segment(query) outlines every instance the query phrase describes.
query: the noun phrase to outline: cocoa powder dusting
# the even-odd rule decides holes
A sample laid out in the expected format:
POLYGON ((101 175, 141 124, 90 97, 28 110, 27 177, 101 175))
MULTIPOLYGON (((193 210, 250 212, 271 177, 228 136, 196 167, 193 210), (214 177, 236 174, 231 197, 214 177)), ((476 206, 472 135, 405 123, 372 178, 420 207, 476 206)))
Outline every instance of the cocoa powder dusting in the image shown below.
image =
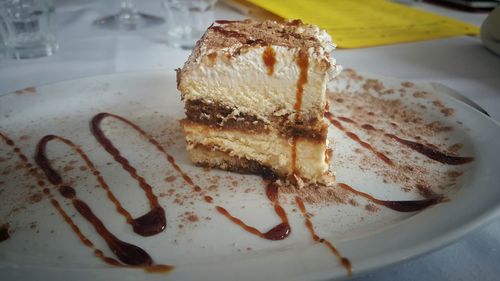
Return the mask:
POLYGON ((176 177, 177 176, 172 176, 174 175, 170 176, 169 176, 165 178, 166 183, 167 182, 171 182, 175 181, 176 177))
POLYGON ((192 211, 185 211, 185 212, 179 215, 178 218, 182 223, 182 224, 184 227, 189 226, 193 226, 197 225, 195 223, 199 221, 199 216, 192 211))
POLYGON ((192 214, 187 217, 188 221, 192 222, 196 222, 200 220, 199 219, 197 215, 192 214))
POLYGON ((414 83, 408 81, 404 81, 406 82, 401 83, 401 86, 408 88, 413 87, 414 85, 414 83))
POLYGON ((33 204, 34 203, 40 202, 43 198, 43 194, 41 193, 34 193, 36 194, 32 194, 29 198, 29 202, 33 204))
POLYGON ((367 91, 372 90, 380 94, 382 94, 385 88, 383 84, 383 83, 378 80, 374 79, 367 79, 365 83, 362 85, 363 89, 367 91))
POLYGON ((349 200, 354 200, 352 194, 342 189, 330 186, 320 185, 306 185, 300 188, 298 188, 292 185, 281 185, 279 190, 285 194, 296 195, 304 199, 302 200, 309 204, 325 203, 344 204, 356 204, 355 201, 349 202, 349 200))
POLYGON ((377 206, 371 203, 370 203, 366 205, 365 206, 365 210, 366 210, 373 213, 374 212, 376 212, 380 210, 381 209, 377 206))
POLYGON ((425 98, 429 96, 429 93, 424 91, 417 91, 413 93, 413 97, 418 98, 425 98))
MULTIPOLYGON (((388 156, 397 160, 392 167, 388 167, 367 150, 356 146, 353 150, 355 158, 346 162, 349 163, 356 162, 361 170, 366 172, 370 171, 381 177, 384 182, 398 185, 404 192, 415 192, 426 198, 431 198, 435 194, 453 188, 457 180, 443 176, 447 169, 445 165, 440 165, 388 138, 386 134, 392 134, 404 139, 421 143, 428 146, 455 156, 460 156, 458 152, 463 148, 461 144, 446 144, 447 138, 437 143, 436 139, 453 130, 453 127, 436 120, 427 118, 418 110, 427 108, 416 100, 412 103, 404 103, 405 99, 398 99, 383 97, 381 93, 389 92, 398 92, 403 94, 407 91, 412 94, 414 98, 420 99, 432 97, 432 94, 425 91, 421 91, 411 82, 402 82, 401 88, 387 89, 376 80, 364 78, 351 69, 342 73, 336 78, 351 86, 351 91, 344 88, 331 89, 327 93, 329 99, 332 104, 332 113, 345 129, 359 135, 366 142, 388 156), (413 94, 409 88, 415 87, 413 94)), ((453 109, 447 108, 441 100, 433 99, 431 105, 447 116, 453 114, 453 109)), ((333 158, 338 162, 344 155, 334 155, 333 158)), ((333 125, 330 130, 335 130, 333 125)))

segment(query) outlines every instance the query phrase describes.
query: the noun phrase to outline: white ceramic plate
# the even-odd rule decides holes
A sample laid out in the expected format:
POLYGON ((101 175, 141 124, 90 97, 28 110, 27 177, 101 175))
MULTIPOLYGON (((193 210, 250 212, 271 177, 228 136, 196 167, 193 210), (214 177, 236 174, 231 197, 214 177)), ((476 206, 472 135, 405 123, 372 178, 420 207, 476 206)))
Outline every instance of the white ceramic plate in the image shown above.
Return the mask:
MULTIPOLYGON (((172 167, 151 145, 121 123, 111 120, 103 123, 106 133, 152 186, 167 214, 167 230, 157 235, 145 238, 137 235, 108 201, 103 190, 74 153, 60 143, 49 144, 48 154, 66 181, 71 182, 80 197, 88 203, 94 212, 115 235, 148 251, 156 263, 175 265, 175 269, 167 274, 153 274, 137 269, 111 267, 94 256, 91 250, 83 245, 36 185, 36 180, 25 172, 9 146, 0 141, 0 224, 9 223, 11 238, 0 243, 0 280, 313 280, 347 278, 346 272, 329 250, 312 240, 290 195, 280 198, 291 219, 292 234, 283 241, 268 241, 247 233, 218 213, 214 207, 219 204, 248 223, 264 231, 277 223, 278 219, 264 193, 260 177, 218 171, 206 171, 191 164, 184 148, 185 144, 177 121, 183 117, 183 107, 176 89, 174 76, 166 71, 92 77, 23 90, 0 97, 0 131, 10 136, 33 163, 34 148, 39 139, 47 134, 56 134, 72 140, 86 151, 125 208, 136 217, 148 210, 144 194, 138 186, 102 148, 89 131, 89 120, 96 114, 103 111, 118 114, 134 122, 158 139, 183 170, 215 200, 211 205, 196 196, 172 167)), ((404 106, 418 113, 426 123, 436 121, 452 130, 423 136, 426 142, 440 144, 443 149, 448 145, 460 143, 458 154, 476 158, 472 163, 456 166, 435 163, 394 143, 371 143, 375 148, 388 154, 396 162, 411 162, 424 170, 409 176, 407 184, 424 173, 431 176, 419 179, 448 197, 450 201, 416 213, 399 213, 380 206, 374 207, 361 197, 352 197, 352 203, 306 204, 318 234, 330 240, 351 261, 354 276, 421 255, 449 244, 497 215, 500 208, 499 174, 496 167, 500 156, 500 148, 495 144, 500 138, 500 125, 472 108, 441 93, 444 88, 435 89, 430 85, 402 85, 402 81, 388 78, 378 78, 384 89, 368 91, 379 100, 398 100, 396 106, 404 106), (451 171, 463 174, 451 186, 446 175, 451 171), (445 108, 452 108, 453 115, 440 113, 445 108), (423 91, 430 93, 423 96, 414 93, 423 91)), ((384 181, 384 165, 371 153, 350 140, 332 126, 328 138, 335 140, 334 165, 339 180, 381 199, 394 200, 421 199, 415 188, 402 189, 405 180, 384 181)), ((95 230, 58 193, 52 192, 89 239, 108 256, 113 256, 95 230)), ((333 91, 346 90, 351 95, 365 86, 367 79, 357 80, 345 75, 332 85, 333 91)), ((353 117, 348 108, 334 101, 331 106, 334 113, 353 117)), ((390 130, 391 116, 381 116, 387 120, 376 119, 373 125, 390 130)), ((344 126, 366 140, 375 139, 345 122, 344 126)), ((412 124, 416 131, 421 125, 412 124)))

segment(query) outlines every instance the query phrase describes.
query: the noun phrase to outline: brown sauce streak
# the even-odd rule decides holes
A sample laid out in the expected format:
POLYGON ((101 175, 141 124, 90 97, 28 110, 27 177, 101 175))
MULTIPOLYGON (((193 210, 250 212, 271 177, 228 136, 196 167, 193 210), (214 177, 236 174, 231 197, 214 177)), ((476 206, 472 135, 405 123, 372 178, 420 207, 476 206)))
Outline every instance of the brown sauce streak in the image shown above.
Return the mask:
POLYGON ((307 49, 301 49, 297 58, 297 64, 299 67, 300 72, 297 84, 296 101, 294 105, 294 109, 296 112, 296 120, 300 118, 300 113, 302 105, 302 101, 303 91, 304 86, 308 81, 308 65, 309 63, 308 58, 307 49))
POLYGON ((276 55, 274 49, 271 47, 273 46, 267 46, 264 51, 263 54, 263 59, 264 63, 266 66, 268 71, 268 75, 271 76, 273 75, 274 71, 274 67, 276 63, 276 55))
POLYGON ((10 238, 9 232, 9 228, 7 224, 5 224, 0 226, 0 242, 2 242, 10 238))
POLYGON ((128 172, 131 177, 136 180, 145 193, 150 205, 151 210, 143 216, 133 220, 132 225, 135 232, 141 235, 146 236, 154 235, 164 230, 166 226, 165 210, 160 206, 157 196, 153 193, 153 189, 149 183, 144 178, 138 174, 136 169, 129 162, 106 136, 100 127, 101 121, 107 117, 113 117, 125 123, 147 138, 151 143, 155 144, 156 142, 149 137, 145 132, 136 125, 122 117, 106 113, 98 113, 91 121, 91 129, 92 133, 96 139, 111 156, 121 165, 124 170, 128 172), (145 225, 142 223, 148 223, 145 225))
POLYGON ((59 189, 60 194, 64 197, 69 199, 73 199, 76 195, 76 192, 72 187, 68 186, 60 186, 59 189))
MULTIPOLYGON (((468 163, 473 161, 475 157, 462 157, 449 155, 438 150, 438 148, 436 145, 428 143, 423 144, 421 143, 403 139, 393 134, 387 133, 380 129, 378 129, 373 126, 369 124, 364 124, 360 126, 360 127, 366 130, 373 131, 378 131, 382 133, 386 136, 431 159, 439 162, 444 164, 453 165, 460 165, 468 163)), ((342 131, 346 132, 345 128, 341 125, 338 121, 334 120, 334 116, 330 113, 326 113, 325 116, 329 119, 331 123, 342 131)), ((357 125, 357 123, 346 117, 338 117, 338 119, 347 122, 352 123, 357 125)), ((396 124, 392 123, 390 124, 394 126, 396 124)))
MULTIPOLYGON (((295 118, 296 123, 300 121, 301 117, 301 113, 303 93, 304 86, 308 81, 308 63, 309 65, 307 49, 300 49, 299 53, 296 61, 300 71, 299 76, 297 83, 296 100, 294 105, 294 109, 296 113, 295 118)), ((293 136, 292 140, 291 153, 291 169, 293 174, 300 174, 297 170, 297 138, 293 136)))
POLYGON ((349 276, 353 275, 352 274, 352 267, 351 263, 349 259, 341 255, 334 245, 329 241, 323 238, 320 238, 315 232, 312 222, 309 218, 303 201, 300 197, 295 197, 296 204, 297 204, 304 218, 306 226, 310 233, 310 234, 314 241, 321 243, 331 250, 332 253, 338 258, 342 265, 346 270, 349 276))
MULTIPOLYGON (((10 147, 11 147, 14 152, 18 157, 24 164, 25 167, 32 175, 31 170, 32 164, 28 162, 28 159, 25 154, 23 154, 19 147, 17 147, 14 141, 6 135, 1 132, 0 133, 0 138, 10 147)), ((10 227, 8 223, 5 224, 1 225, 0 226, 0 242, 6 241, 6 240, 10 239, 9 227, 10 227)), ((40 180, 39 183, 41 182, 40 180)))
POLYGON ((15 145, 14 141, 4 134, 0 132, 0 136, 8 146, 15 146, 15 145))
POLYGON ((45 183, 44 181, 40 179, 39 175, 36 172, 36 170, 30 162, 29 164, 28 158, 21 150, 20 148, 16 146, 14 141, 6 135, 0 132, 0 138, 2 138, 7 145, 11 147, 14 152, 18 157, 24 164, 24 169, 25 167, 29 174, 37 178, 37 183, 40 187, 44 185, 45 183))
POLYGON ((376 150, 373 146, 366 142, 362 140, 355 134, 349 131, 344 127, 342 126, 340 122, 336 120, 334 116, 329 112, 328 111, 325 115, 332 125, 333 125, 343 132, 350 138, 355 141, 360 145, 365 148, 369 150, 373 153, 379 158, 389 165, 394 165, 393 161, 383 153, 376 150))
POLYGON ((385 134, 385 136, 389 137, 417 152, 424 155, 429 158, 444 164, 453 165, 460 165, 468 163, 475 159, 472 157, 461 157, 448 155, 432 147, 416 142, 400 138, 392 134, 385 134))
POLYGON ((361 127, 366 130, 375 130, 375 129, 372 125, 368 124, 363 124, 361 127))
MULTIPOLYGON (((35 156, 35 161, 41 169, 46 175, 48 180, 55 186, 58 186, 61 193, 64 197, 70 198, 73 205, 80 214, 92 224, 99 234, 106 242, 111 251, 125 264, 137 266, 148 266, 152 264, 152 259, 145 251, 138 247, 124 242, 120 240, 110 232, 107 229, 100 220, 91 210, 86 203, 76 197, 76 191, 71 187, 63 184, 63 180, 56 170, 53 169, 46 155, 46 147, 49 141, 56 139, 61 140, 65 143, 65 139, 52 135, 48 135, 41 139, 38 144, 35 156)), ((52 198, 52 204, 57 210, 58 203, 52 198)), ((81 238, 82 234, 78 232, 73 228, 79 237, 81 238)), ((85 244, 88 246, 93 246, 90 244, 85 244)), ((81 241, 85 243, 90 243, 85 241, 81 241)))
MULTIPOLYGON (((165 229, 166 223, 165 215, 163 209, 153 208, 151 211, 140 217, 133 219, 130 213, 124 209, 120 202, 112 192, 108 185, 86 153, 73 142, 65 138, 53 135, 48 135, 41 139, 38 145, 37 152, 35 160, 39 166, 45 173, 50 182, 55 185, 62 185, 63 181, 61 177, 51 166, 48 159, 45 154, 45 148, 48 143, 53 140, 59 140, 76 152, 84 161, 88 168, 96 178, 99 184, 106 192, 108 199, 114 204, 117 211, 126 218, 127 223, 131 224, 135 232, 143 236, 150 236, 158 233, 165 229)), ((63 188, 66 186, 60 186, 60 193, 67 198, 73 198, 76 194, 76 193, 71 196, 66 192, 73 189, 63 188)))
MULTIPOLYGON (((120 116, 114 114, 108 113, 100 113, 92 118, 92 123, 96 123, 97 126, 104 118, 111 117, 116 119, 126 124, 135 130, 141 135, 148 140, 151 144, 155 146, 157 150, 163 154, 168 162, 172 165, 175 170, 182 176, 183 180, 196 189, 202 189, 197 185, 195 185, 192 179, 184 172, 180 168, 176 163, 175 159, 162 147, 158 141, 153 138, 137 125, 130 121, 120 116)), ((105 138, 100 140, 106 140, 110 142, 103 134, 101 135, 105 138)), ((95 128, 100 131, 99 127, 95 128)))
POLYGON ((279 203, 279 196, 278 185, 274 182, 268 182, 266 188, 266 193, 271 202, 274 204, 274 209, 276 213, 281 219, 281 223, 275 226, 271 229, 265 233, 260 231, 254 227, 250 226, 246 224, 241 220, 231 215, 225 208, 216 205, 216 210, 227 218, 231 221, 250 233, 260 237, 264 239, 271 240, 282 240, 288 237, 291 232, 291 230, 286 213, 279 203))
POLYGON ((355 121, 347 117, 340 116, 336 118, 340 119, 339 120, 350 123, 355 124, 357 124, 355 121))
POLYGON ((396 211, 401 212, 412 212, 419 211, 431 206, 442 202, 446 200, 443 196, 437 196, 433 198, 420 200, 395 201, 389 200, 381 200, 374 197, 366 193, 357 190, 346 184, 342 183, 338 183, 338 186, 357 195, 361 196, 376 204, 381 205, 396 211))
POLYGON ((104 256, 101 250, 97 249, 93 243, 82 233, 80 229, 66 212, 62 208, 57 200, 51 198, 51 204, 58 212, 63 218, 66 223, 71 227, 73 231, 84 245, 90 248, 94 251, 94 254, 106 263, 115 266, 121 266, 120 262, 110 257, 104 256))
MULTIPOLYGON (((100 258, 101 260, 110 265, 125 267, 134 267, 136 266, 125 265, 113 258, 104 255, 102 251, 96 248, 92 242, 85 236, 67 213, 62 208, 57 200, 53 198, 48 188, 44 188, 45 182, 39 178, 39 176, 34 168, 29 169, 31 175, 37 179, 37 185, 41 188, 43 188, 43 193, 49 197, 52 205, 63 218, 84 245, 92 249, 96 257, 100 258)), ((26 155, 24 155, 19 148, 15 147, 15 143, 5 135, 0 132, 0 136, 9 146, 13 146, 17 149, 12 149, 24 163, 27 168, 34 165, 29 163, 27 157, 21 157, 26 155)), ((173 269, 173 267, 169 265, 150 265, 148 266, 141 266, 146 272, 167 272, 173 269)), ((70 186, 61 186, 63 193, 70 197, 76 195, 76 193, 70 186)), ((57 173, 52 175, 57 181, 57 173)), ((129 259, 134 257, 132 255, 129 259)))
POLYGON ((124 242, 119 239, 106 228, 102 222, 92 211, 86 203, 78 199, 73 199, 72 203, 76 210, 88 221, 92 224, 98 233, 105 241, 111 250, 118 258, 122 262, 129 265, 140 266, 149 266, 154 262, 147 252, 137 246, 124 242))

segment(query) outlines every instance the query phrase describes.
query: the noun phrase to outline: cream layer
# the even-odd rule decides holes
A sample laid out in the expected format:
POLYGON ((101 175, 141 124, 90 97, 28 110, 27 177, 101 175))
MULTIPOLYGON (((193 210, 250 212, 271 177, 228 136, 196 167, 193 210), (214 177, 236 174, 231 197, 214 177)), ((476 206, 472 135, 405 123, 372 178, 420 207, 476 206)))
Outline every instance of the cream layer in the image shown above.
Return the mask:
MULTIPOLYGON (((230 156, 241 158, 257 162, 264 166, 272 169, 281 176, 288 176, 294 174, 292 166, 292 152, 293 138, 282 138, 278 131, 271 129, 270 131, 261 133, 212 127, 203 124, 192 122, 184 119, 181 123, 185 133, 188 147, 187 150, 192 150, 198 145, 211 148, 225 152, 230 156)), ((327 156, 328 145, 327 141, 323 142, 312 141, 300 137, 296 139, 296 156, 295 167, 299 177, 308 181, 323 183, 330 175, 328 171, 329 165, 329 160, 327 156)))
MULTIPOLYGON (((273 46, 276 61, 272 75, 268 74, 267 68, 262 57, 266 47, 262 46, 252 46, 237 56, 231 57, 226 56, 226 50, 215 50, 210 54, 203 55, 183 73, 178 87, 185 101, 196 100, 212 101, 234 109, 234 115, 243 114, 252 115, 267 123, 274 117, 285 116, 291 120, 295 119, 297 111, 293 108, 297 101, 297 83, 301 70, 297 63, 297 59, 300 49, 280 46, 273 46)), ((314 118, 318 119, 323 117, 323 111, 326 105, 326 98, 325 94, 326 84, 332 77, 331 70, 336 68, 327 62, 328 55, 323 53, 318 54, 312 46, 308 51, 307 81, 303 86, 303 93, 301 99, 300 115, 305 119, 314 118)))

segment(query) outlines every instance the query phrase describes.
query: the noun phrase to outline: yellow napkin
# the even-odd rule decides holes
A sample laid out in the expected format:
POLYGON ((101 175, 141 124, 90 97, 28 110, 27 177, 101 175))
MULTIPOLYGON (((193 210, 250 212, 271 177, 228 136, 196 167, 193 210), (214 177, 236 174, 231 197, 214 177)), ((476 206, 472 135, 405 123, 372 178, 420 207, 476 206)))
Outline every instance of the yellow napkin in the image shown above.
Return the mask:
POLYGON ((339 48, 357 48, 433 39, 465 35, 479 35, 479 27, 447 17, 435 14, 400 4, 393 3, 385 0, 364 0, 360 1, 348 0, 291 0, 287 1, 279 0, 247 0, 252 3, 287 19, 301 19, 306 23, 313 23, 327 30, 332 36, 339 48))

